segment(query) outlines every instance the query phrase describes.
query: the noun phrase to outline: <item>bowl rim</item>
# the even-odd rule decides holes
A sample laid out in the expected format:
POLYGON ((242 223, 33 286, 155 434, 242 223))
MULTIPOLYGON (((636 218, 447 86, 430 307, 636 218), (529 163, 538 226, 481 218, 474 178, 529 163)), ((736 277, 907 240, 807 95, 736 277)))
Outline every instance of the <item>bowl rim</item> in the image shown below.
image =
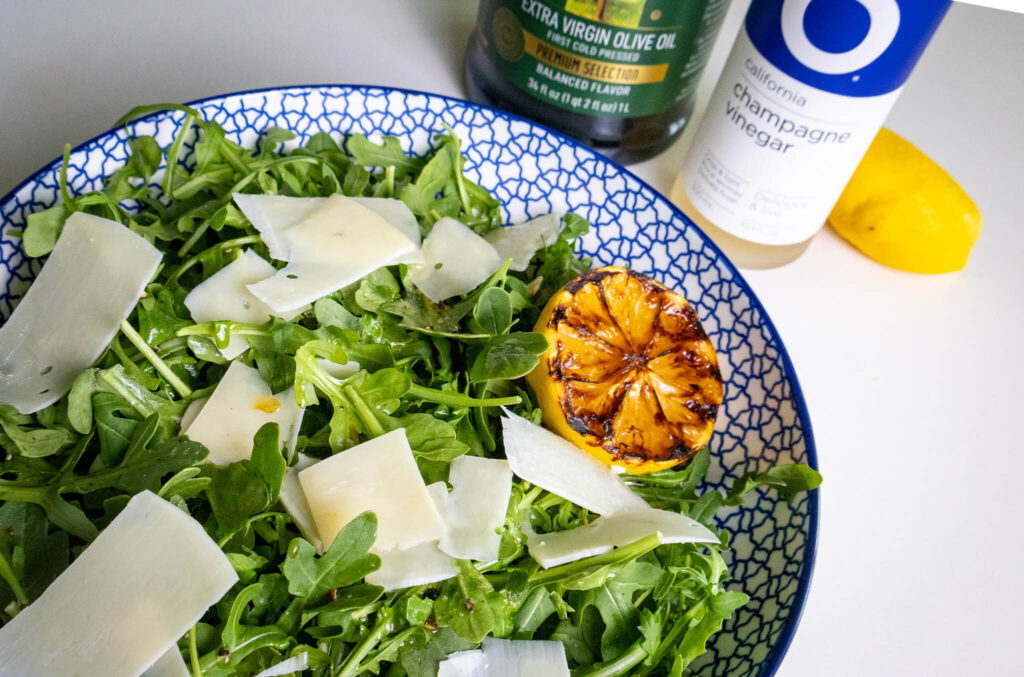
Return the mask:
MULTIPOLYGON (((783 369, 790 384, 797 411, 802 423, 808 465, 819 471, 816 445, 809 412, 794 366, 780 334, 760 299, 735 265, 707 233, 669 199, 631 171, 593 149, 559 131, 515 113, 453 96, 406 88, 375 85, 336 83, 313 83, 243 89, 191 100, 183 105, 197 108, 222 99, 272 92, 329 89, 387 93, 392 92, 425 97, 488 111, 494 115, 540 128, 560 141, 591 154, 595 160, 608 164, 649 191, 678 217, 697 232, 748 294, 752 305, 760 314, 778 348, 783 369)), ((819 488, 808 492, 808 525, 803 566, 791 612, 774 645, 763 661, 758 677, 773 677, 777 672, 792 642, 805 609, 816 563, 820 521, 820 507, 819 488)), ((141 122, 168 115, 179 111, 157 110, 101 132, 71 148, 71 154, 81 151, 101 140, 141 122)), ((58 157, 34 172, 0 197, 0 205, 5 204, 25 187, 62 164, 63 158, 58 157)), ((4 232, 0 223, 0 238, 4 232)))

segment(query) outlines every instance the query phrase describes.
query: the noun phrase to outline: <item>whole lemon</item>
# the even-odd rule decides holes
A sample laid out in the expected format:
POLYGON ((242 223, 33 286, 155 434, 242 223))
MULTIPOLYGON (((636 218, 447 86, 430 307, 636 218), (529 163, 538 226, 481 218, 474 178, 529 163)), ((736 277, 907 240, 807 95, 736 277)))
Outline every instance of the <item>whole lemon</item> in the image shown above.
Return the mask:
POLYGON ((975 203, 944 170, 907 140, 884 127, 875 138, 833 209, 828 221, 835 231, 875 261, 900 270, 919 273, 945 273, 962 269, 981 231, 981 215, 975 203))

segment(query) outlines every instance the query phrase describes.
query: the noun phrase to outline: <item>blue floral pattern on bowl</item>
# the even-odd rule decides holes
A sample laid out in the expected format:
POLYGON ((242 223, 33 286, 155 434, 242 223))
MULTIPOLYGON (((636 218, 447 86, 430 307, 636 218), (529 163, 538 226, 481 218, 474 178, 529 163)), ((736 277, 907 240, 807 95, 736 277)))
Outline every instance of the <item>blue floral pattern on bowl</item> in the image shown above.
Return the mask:
MULTIPOLYGON (((338 137, 360 132, 374 139, 384 134, 397 136, 406 152, 422 153, 430 146, 433 134, 449 124, 463 141, 468 176, 502 199, 505 222, 516 222, 553 211, 573 211, 590 220, 594 227, 581 246, 599 265, 621 264, 648 274, 683 292, 695 307, 717 349, 726 386, 726 396, 712 444, 711 486, 724 489, 743 473, 782 462, 817 463, 810 424, 797 379, 778 334, 753 292, 728 260, 692 222, 653 189, 611 161, 557 133, 513 115, 451 98, 418 92, 370 87, 329 85, 294 87, 232 94, 192 103, 206 118, 218 121, 235 141, 252 148, 261 131, 270 126, 289 128, 300 136, 291 146, 322 130, 338 137)), ((729 587, 747 592, 751 599, 709 644, 709 652, 694 665, 694 673, 707 676, 774 675, 794 633, 810 581, 817 533, 818 497, 814 491, 787 505, 771 493, 758 493, 719 520, 734 536, 728 558, 734 578, 729 587)), ((39 261, 27 260, 11 231, 23 228, 27 215, 59 201, 58 173, 61 161, 54 161, 0 200, 0 317, 7 317, 39 268, 39 261)), ((71 152, 67 183, 73 195, 93 190, 128 158, 127 137, 150 134, 167 147, 184 114, 164 111, 90 140, 71 152)))

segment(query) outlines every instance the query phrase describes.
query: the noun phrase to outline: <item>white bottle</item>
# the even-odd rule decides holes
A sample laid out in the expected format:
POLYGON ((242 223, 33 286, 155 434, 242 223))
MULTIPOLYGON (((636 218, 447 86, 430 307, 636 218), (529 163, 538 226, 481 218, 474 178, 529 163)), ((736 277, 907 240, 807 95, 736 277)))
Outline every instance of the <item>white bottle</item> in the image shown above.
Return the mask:
POLYGON ((672 200, 700 224, 739 266, 757 268, 777 266, 796 258, 822 226, 848 180, 882 124, 924 48, 950 5, 949 0, 753 0, 672 191, 672 200))

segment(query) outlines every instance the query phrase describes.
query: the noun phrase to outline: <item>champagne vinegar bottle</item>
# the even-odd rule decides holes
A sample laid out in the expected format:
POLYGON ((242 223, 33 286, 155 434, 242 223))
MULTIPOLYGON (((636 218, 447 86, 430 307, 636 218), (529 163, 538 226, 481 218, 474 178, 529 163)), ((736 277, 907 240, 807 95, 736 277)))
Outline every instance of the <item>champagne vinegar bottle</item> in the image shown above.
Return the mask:
POLYGON ((898 96, 906 80, 951 3, 947 0, 753 0, 672 191, 672 198, 740 267, 763 268, 779 266, 798 257, 821 227, 898 96))

